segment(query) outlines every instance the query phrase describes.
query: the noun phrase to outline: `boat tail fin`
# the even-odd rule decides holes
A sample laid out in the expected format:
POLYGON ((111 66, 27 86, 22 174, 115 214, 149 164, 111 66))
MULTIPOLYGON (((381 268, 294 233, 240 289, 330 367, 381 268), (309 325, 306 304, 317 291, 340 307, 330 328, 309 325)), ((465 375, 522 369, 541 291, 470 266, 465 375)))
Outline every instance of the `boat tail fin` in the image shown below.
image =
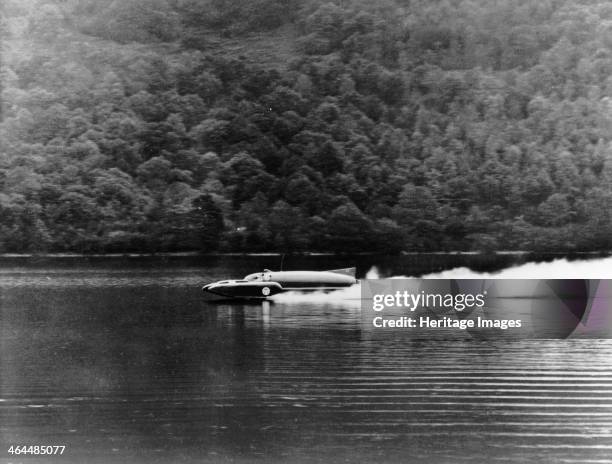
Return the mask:
POLYGON ((327 271, 330 272, 345 275, 355 278, 356 274, 356 267, 353 267, 349 268, 339 269, 327 271))

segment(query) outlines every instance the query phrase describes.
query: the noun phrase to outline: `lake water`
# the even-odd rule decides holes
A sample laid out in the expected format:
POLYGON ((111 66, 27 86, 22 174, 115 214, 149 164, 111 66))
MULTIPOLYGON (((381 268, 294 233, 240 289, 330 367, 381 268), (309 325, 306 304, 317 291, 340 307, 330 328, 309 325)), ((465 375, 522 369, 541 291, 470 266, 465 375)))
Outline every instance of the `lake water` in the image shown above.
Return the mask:
MULTIPOLYGON (((612 344, 610 340, 498 340, 408 339, 398 334, 377 338, 362 329, 358 301, 334 299, 280 299, 269 304, 221 304, 204 302, 200 290, 202 283, 280 266, 278 257, 222 258, 5 260, 0 267, 0 433, 0 462, 168 463, 173 462, 446 462, 610 462, 612 451, 612 344), (11 444, 66 445, 65 455, 53 459, 9 456, 5 453, 11 444)), ((361 278, 376 265, 380 276, 428 274, 459 266, 489 272, 525 259, 519 256, 492 257, 427 255, 395 258, 359 257, 328 257, 286 258, 284 267, 319 269, 357 266, 361 278)))

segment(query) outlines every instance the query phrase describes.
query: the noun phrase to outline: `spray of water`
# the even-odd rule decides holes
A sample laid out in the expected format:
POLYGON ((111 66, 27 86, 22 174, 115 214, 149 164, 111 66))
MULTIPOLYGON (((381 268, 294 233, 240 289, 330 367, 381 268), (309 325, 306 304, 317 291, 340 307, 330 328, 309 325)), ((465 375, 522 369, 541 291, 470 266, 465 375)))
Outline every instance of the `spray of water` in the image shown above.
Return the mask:
POLYGON ((565 258, 554 260, 550 262, 527 263, 515 266, 492 273, 482 273, 476 272, 464 267, 452 269, 438 273, 428 274, 421 277, 423 278, 436 279, 470 279, 474 278, 487 279, 612 279, 612 257, 602 259, 569 261, 565 258))
POLYGON ((361 292, 361 288, 359 284, 356 284, 349 287, 329 292, 319 291, 308 293, 294 291, 278 294, 270 298, 273 301, 280 303, 316 303, 325 304, 355 301, 357 306, 360 304, 361 292))
MULTIPOLYGON (((419 277, 430 279, 471 279, 475 278, 486 279, 612 279, 612 257, 602 259, 569 261, 563 258, 549 262, 529 263, 515 266, 493 273, 482 273, 473 271, 465 267, 460 267, 436 273, 427 274, 419 277)), ((346 304, 360 304, 361 285, 357 284, 341 290, 329 292, 315 292, 311 293, 289 292, 276 295, 270 299, 279 303, 346 304)), ((372 267, 366 274, 365 279, 371 279, 383 278, 376 267, 372 267)), ((414 276, 390 276, 387 278, 417 278, 414 276)))

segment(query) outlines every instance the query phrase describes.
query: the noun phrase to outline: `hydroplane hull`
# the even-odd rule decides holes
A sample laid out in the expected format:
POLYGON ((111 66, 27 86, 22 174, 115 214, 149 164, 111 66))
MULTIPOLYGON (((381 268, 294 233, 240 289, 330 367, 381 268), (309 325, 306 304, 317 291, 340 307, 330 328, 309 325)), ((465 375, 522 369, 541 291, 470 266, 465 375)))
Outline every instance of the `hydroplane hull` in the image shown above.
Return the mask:
POLYGON ((345 288, 355 284, 355 268, 328 271, 280 271, 276 272, 265 270, 260 273, 251 274, 240 280, 226 280, 207 284, 202 289, 209 298, 216 299, 265 299, 280 293, 292 291, 308 292, 317 291, 330 291, 345 288))

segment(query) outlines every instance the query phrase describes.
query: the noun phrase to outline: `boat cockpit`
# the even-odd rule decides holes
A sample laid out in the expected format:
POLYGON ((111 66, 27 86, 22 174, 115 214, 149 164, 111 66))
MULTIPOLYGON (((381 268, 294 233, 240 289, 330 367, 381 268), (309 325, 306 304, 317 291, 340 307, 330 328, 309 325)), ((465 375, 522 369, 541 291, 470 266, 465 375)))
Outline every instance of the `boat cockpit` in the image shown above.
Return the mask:
POLYGON ((264 269, 264 271, 259 273, 255 273, 247 275, 244 279, 246 281, 269 281, 271 278, 271 271, 267 269, 264 269))

